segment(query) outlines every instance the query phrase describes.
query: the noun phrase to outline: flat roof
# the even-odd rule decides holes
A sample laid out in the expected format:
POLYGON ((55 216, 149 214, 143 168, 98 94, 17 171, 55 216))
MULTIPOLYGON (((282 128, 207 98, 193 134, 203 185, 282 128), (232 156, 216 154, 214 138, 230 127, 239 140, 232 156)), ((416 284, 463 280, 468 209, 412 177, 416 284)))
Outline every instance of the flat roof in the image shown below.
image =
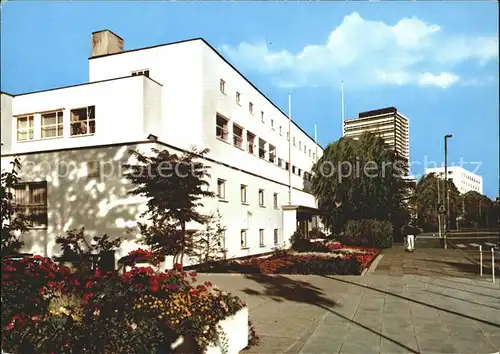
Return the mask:
POLYGON ((361 112, 358 114, 358 118, 362 118, 369 117, 377 115, 393 113, 397 113, 397 109, 395 107, 391 106, 392 107, 387 107, 373 110, 361 112))
MULTIPOLYGON (((206 45, 214 52, 228 65, 238 74, 253 88, 269 102, 273 106, 282 114, 289 119, 291 118, 284 112, 273 102, 259 89, 244 75, 233 65, 220 53, 211 45, 208 41, 201 37, 196 37, 198 38, 193 38, 174 42, 161 44, 145 47, 127 50, 120 52, 100 55, 98 56, 93 56, 89 57, 89 60, 99 59, 100 58, 129 53, 144 50, 167 46, 195 41, 202 41, 206 45)), ((292 123, 303 133, 314 142, 315 142, 314 138, 309 135, 305 130, 292 120, 292 123)), ((315 144, 322 149, 324 148, 318 143, 315 144)))

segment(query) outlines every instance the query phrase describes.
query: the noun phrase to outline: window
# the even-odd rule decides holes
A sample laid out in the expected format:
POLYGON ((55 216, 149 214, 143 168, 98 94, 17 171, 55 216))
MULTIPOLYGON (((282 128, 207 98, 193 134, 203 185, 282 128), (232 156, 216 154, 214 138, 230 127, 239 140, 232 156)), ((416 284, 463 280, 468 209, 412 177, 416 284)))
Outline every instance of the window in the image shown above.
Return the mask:
POLYGON ((316 157, 314 152, 313 155, 313 159, 317 158, 316 157))
POLYGON ((306 154, 307 151, 306 144, 304 144, 304 151, 306 154))
POLYGON ((149 69, 145 69, 147 70, 142 70, 134 71, 132 72, 132 76, 145 75, 143 76, 149 77, 149 69))
POLYGON ((239 106, 240 104, 240 102, 241 96, 239 92, 236 92, 236 102, 239 106))
POLYGON ((278 207, 278 195, 279 194, 275 193, 273 195, 273 204, 275 209, 279 208, 278 207))
POLYGON ((302 144, 300 140, 299 143, 299 150, 302 150, 302 144))
POLYGON ((17 141, 23 141, 30 140, 34 139, 34 119, 33 115, 31 115, 27 116, 17 117, 17 141))
POLYGON ((304 171, 304 180, 307 180, 305 181, 309 180, 308 177, 308 172, 304 171))
POLYGON ((226 252, 226 241, 225 243, 226 237, 226 230, 222 230, 220 236, 218 243, 218 247, 225 252, 226 252))
POLYGON ((271 127, 274 131, 274 121, 275 120, 271 119, 271 127))
POLYGON ((220 92, 224 94, 225 94, 225 84, 226 84, 224 80, 221 79, 220 82, 220 92))
POLYGON ((259 201, 259 206, 264 206, 264 191, 263 189, 259 189, 259 195, 258 193, 259 201))
POLYGON ((73 136, 78 135, 95 134, 95 106, 89 106, 83 108, 75 109, 71 110, 71 135, 73 136))
POLYGON ((250 154, 254 154, 255 140, 255 135, 250 132, 247 131, 247 147, 248 151, 250 154))
POLYGON ((219 179, 217 181, 217 197, 220 199, 225 199, 225 180, 219 179))
POLYGON ((32 226, 37 227, 47 226, 48 221, 47 210, 47 182, 32 182, 28 183, 22 183, 14 186, 13 197, 13 201, 15 212, 25 215, 30 219, 32 226))
POLYGON ((309 157, 311 157, 311 149, 309 149, 309 157))
POLYGON ((261 120, 264 124, 265 121, 264 120, 264 113, 265 112, 261 111, 261 120))
POLYGON ((302 171, 299 167, 298 172, 298 176, 301 176, 302 171))
POLYGON ((259 229, 259 244, 261 247, 265 246, 264 233, 264 229, 259 229))
POLYGON ((293 145, 296 146, 296 141, 294 136, 293 139, 293 145))
POLYGON ((290 138, 290 134, 288 131, 287 133, 287 140, 288 142, 290 138))
POLYGON ((233 145, 241 149, 243 148, 243 128, 240 127, 235 124, 233 124, 233 145))
POLYGON ((249 113, 253 115, 254 111, 254 107, 252 102, 249 102, 249 113))
POLYGON ((262 140, 264 139, 259 138, 259 156, 260 158, 265 159, 266 155, 265 144, 266 146, 266 141, 262 140))
POLYGON ((279 134, 282 135, 282 126, 279 126, 279 134))
POLYGON ((240 236, 241 242, 241 246, 242 248, 246 248, 247 247, 247 243, 246 230, 243 230, 242 228, 240 236))
POLYGON ((287 170, 288 172, 289 168, 289 162, 285 162, 285 170, 287 170))
POLYGON ((246 194, 247 190, 247 186, 242 184, 240 188, 241 202, 242 204, 246 204, 247 200, 247 196, 246 194))
POLYGON ((220 115, 218 113, 216 116, 216 134, 217 138, 227 141, 228 139, 228 120, 220 115))
POLYGON ((283 167, 283 159, 282 158, 278 158, 278 167, 283 167))
POLYGON ((269 160, 271 163, 275 163, 276 157, 276 150, 275 146, 271 145, 269 145, 269 160))
POLYGON ((274 229, 274 243, 275 245, 279 244, 279 238, 278 229, 274 229))
POLYGON ((88 162, 87 163, 87 177, 90 178, 100 178, 100 165, 99 161, 90 161, 88 162))
POLYGON ((296 172, 296 166, 292 166, 292 173, 295 174, 296 172))
POLYGON ((41 113, 41 138, 59 137, 63 135, 63 111, 57 111, 53 112, 41 113))

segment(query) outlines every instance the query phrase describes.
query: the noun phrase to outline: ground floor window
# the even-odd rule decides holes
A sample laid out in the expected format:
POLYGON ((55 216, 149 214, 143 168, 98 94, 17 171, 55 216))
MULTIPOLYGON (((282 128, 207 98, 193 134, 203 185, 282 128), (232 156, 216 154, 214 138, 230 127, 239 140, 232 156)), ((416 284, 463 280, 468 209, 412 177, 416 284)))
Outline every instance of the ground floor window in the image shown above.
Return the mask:
POLYGON ((30 218, 31 226, 36 227, 43 227, 47 226, 47 181, 41 182, 31 182, 18 184, 14 187, 13 196, 14 207, 16 212, 24 215, 30 218))
POLYGON ((274 243, 276 246, 279 242, 279 238, 278 229, 274 229, 274 243))
POLYGON ((243 248, 247 247, 247 241, 246 234, 246 230, 241 230, 241 247, 243 248))
POLYGON ((259 232, 259 244, 262 248, 265 244, 264 233, 264 229, 260 229, 259 232))

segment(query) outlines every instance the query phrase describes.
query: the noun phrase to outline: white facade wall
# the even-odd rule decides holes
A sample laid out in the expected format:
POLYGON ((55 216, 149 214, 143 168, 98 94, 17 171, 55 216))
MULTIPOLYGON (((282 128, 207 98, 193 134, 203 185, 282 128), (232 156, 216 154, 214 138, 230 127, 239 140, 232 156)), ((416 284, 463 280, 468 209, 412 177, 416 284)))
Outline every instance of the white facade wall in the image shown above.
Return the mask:
MULTIPOLYGON (((46 180, 48 184, 48 227, 31 231, 25 238, 26 251, 51 256, 59 252, 54 239, 67 230, 84 226, 89 236, 106 233, 111 236, 120 236, 129 240, 118 253, 117 258, 137 247, 135 240, 138 235, 135 227, 140 211, 144 209, 144 200, 127 196, 130 185, 120 175, 120 166, 129 159, 128 151, 139 143, 142 149, 153 147, 155 143, 143 143, 149 134, 157 135, 160 149, 165 144, 185 151, 192 147, 209 149, 210 188, 216 192, 218 179, 225 180, 226 197, 222 200, 217 198, 204 200, 206 212, 220 211, 226 231, 225 244, 230 258, 272 251, 274 246, 274 229, 278 230, 278 243, 286 242, 296 229, 296 219, 289 216, 294 214, 288 210, 286 220, 281 207, 289 204, 289 173, 284 167, 284 162, 289 160, 288 118, 202 40, 195 40, 176 44, 162 46, 89 59, 89 84, 14 96, 12 100, 12 113, 7 105, 2 104, 2 128, 11 126, 7 135, 2 131, 2 166, 16 154, 20 156, 25 167, 20 175, 24 181, 46 180), (70 109, 95 105, 96 133, 88 136, 70 136, 70 109), (40 139, 40 112, 56 109, 64 109, 64 136, 58 138, 40 139), (35 140, 16 142, 15 115, 35 113, 35 140), (216 137, 216 116, 217 112, 229 120, 229 142, 222 141, 216 137), (269 161, 269 144, 265 160, 258 157, 258 141, 259 137, 276 147, 276 160, 274 164, 269 161), (232 123, 244 128, 244 150, 232 145, 232 123), (87 177, 87 164, 91 161, 101 161, 101 181, 87 177), (256 135, 254 157, 246 149, 246 130, 256 135), (75 165, 70 175, 62 177, 59 165, 63 162, 75 165), (150 70, 149 78, 142 76, 129 76, 135 70, 150 70), (247 202, 242 204, 240 194, 242 184, 247 186, 247 202), (259 205, 258 197, 260 188, 264 191, 264 206, 259 205), (241 230, 246 230, 246 247, 241 247, 241 230), (220 79, 226 82, 226 94, 220 92, 220 79), (259 232, 264 229, 264 244, 260 245, 259 232), (236 102, 236 91, 241 93, 240 106, 236 102), (283 158, 283 168, 278 166, 278 158, 283 158), (249 111, 249 102, 253 103, 253 116, 249 111), (277 193, 278 205, 274 206, 274 193, 277 193), (264 123, 260 118, 264 111, 264 123)), ((316 208, 315 197, 303 191, 303 171, 309 172, 315 160, 320 158, 323 150, 292 122, 291 127, 292 147, 291 164, 302 170, 302 177, 292 173, 291 204, 316 208)), ((2 101, 10 102, 11 96, 2 95, 2 101)))
MULTIPOLYGON (((482 176, 480 176, 467 170, 462 167, 458 166, 451 166, 447 168, 448 172, 448 179, 452 180, 459 192, 462 194, 466 193, 470 191, 475 191, 483 195, 483 180, 482 176)), ((444 178, 444 167, 439 167, 435 168, 429 168, 425 170, 425 174, 434 173, 440 178, 444 178)))

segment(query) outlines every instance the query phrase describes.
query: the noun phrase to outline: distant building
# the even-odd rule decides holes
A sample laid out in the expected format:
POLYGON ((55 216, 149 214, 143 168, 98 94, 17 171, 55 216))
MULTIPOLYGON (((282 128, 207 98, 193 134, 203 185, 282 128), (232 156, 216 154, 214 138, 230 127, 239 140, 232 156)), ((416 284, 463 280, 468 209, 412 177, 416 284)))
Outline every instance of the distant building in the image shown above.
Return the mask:
POLYGON ((358 118, 350 119, 344 121, 344 137, 351 137, 355 139, 359 138, 363 134, 368 132, 380 136, 385 142, 389 146, 402 158, 409 162, 409 119, 403 115, 394 107, 388 107, 375 110, 362 112, 358 114, 358 118))
MULTIPOLYGON (((462 194, 466 193, 470 191, 475 191, 483 195, 483 182, 482 177, 463 168, 459 166, 449 166, 448 169, 448 179, 454 182, 455 185, 459 192, 462 194)), ((444 178, 444 167, 440 167, 436 168, 429 168, 425 170, 425 174, 434 173, 440 178, 444 178)))

